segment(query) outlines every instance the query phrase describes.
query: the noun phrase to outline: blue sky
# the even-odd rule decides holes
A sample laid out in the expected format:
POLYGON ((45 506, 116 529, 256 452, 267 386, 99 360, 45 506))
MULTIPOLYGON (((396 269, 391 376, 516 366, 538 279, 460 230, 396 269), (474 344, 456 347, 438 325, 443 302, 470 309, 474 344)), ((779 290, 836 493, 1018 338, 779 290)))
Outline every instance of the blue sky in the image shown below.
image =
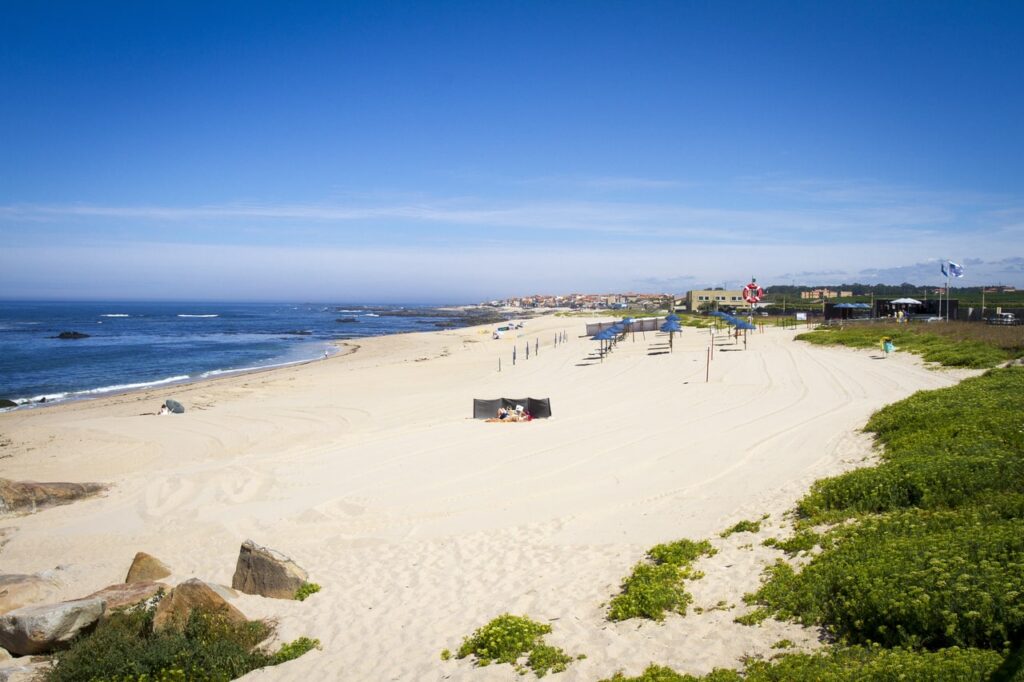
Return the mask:
POLYGON ((754 274, 763 284, 858 281, 938 281, 939 258, 967 263, 963 284, 1024 283, 1024 2, 629 2, 245 3, 11 2, 0 7, 0 297, 268 300, 469 301, 539 291, 684 290, 701 285, 736 285, 754 274))

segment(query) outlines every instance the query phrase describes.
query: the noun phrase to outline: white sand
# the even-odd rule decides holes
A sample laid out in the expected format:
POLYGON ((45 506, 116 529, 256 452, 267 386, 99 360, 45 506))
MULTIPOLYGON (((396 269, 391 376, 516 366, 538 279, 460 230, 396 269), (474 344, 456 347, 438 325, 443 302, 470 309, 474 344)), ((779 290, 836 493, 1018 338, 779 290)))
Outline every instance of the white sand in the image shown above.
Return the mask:
POLYGON ((784 637, 812 646, 815 633, 772 621, 755 629, 734 624, 743 593, 756 587, 761 568, 779 554, 760 546, 762 538, 781 534, 782 516, 815 479, 855 466, 871 453, 870 439, 857 431, 875 409, 917 391, 951 385, 966 373, 927 370, 912 356, 813 347, 792 340, 793 332, 774 329, 750 336, 750 346, 719 346, 705 384, 706 331, 687 328, 676 340, 674 354, 648 355, 663 334, 625 342, 603 363, 585 360, 597 344, 582 338, 584 319, 549 317, 530 321, 519 337, 519 365, 511 367, 512 338, 491 340, 488 327, 360 340, 356 352, 330 360, 170 389, 0 415, 0 434, 13 442, 0 450, 0 476, 17 479, 111 482, 107 496, 0 522, 16 529, 0 554, 0 572, 31 572, 67 564, 65 597, 77 597, 122 579, 136 550, 148 551, 175 568, 175 581, 193 576, 229 585, 239 545, 247 537, 290 554, 325 589, 302 604, 241 595, 235 602, 249 617, 276 617, 284 640, 306 634, 323 641, 323 650, 246 678, 282 680, 521 680, 507 665, 474 669, 468 660, 441 662, 438 653, 501 612, 524 613, 553 625, 549 641, 586 656, 556 680, 597 680, 621 669, 634 675, 652 661, 694 674, 737 664, 741 656, 774 654, 769 645, 784 637), (699 564, 708 577, 690 584, 697 606, 708 608, 723 600, 737 609, 669 617, 664 624, 605 621, 605 604, 632 566, 653 543, 712 537, 721 553, 699 564), (551 397, 555 418, 526 424, 490 424, 470 419, 472 397, 551 397), (762 533, 716 537, 724 527, 771 512, 762 533), (181 416, 142 416, 173 395, 190 409, 181 416), (540 338, 540 354, 525 361, 524 342, 540 338), (553 349, 554 332, 565 329, 571 341, 553 349))

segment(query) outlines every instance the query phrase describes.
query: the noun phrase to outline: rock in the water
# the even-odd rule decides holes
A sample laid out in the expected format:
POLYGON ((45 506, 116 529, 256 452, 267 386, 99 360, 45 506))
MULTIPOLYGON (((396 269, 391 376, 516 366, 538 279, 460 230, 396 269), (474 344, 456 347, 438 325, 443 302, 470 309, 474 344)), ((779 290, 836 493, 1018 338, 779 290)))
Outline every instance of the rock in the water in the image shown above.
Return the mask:
POLYGON ((0 399, 0 409, 14 407, 15 407, 19 404, 9 399, 0 399))
POLYGON ((44 507, 66 504, 98 493, 106 489, 105 485, 98 483, 43 482, 23 481, 15 481, 0 478, 0 514, 13 512, 34 511, 44 507))
POLYGON ((169 586, 158 582, 146 581, 144 582, 122 583, 109 586, 88 596, 87 598, 99 598, 106 602, 105 616, 109 616, 114 610, 139 604, 155 596, 161 589, 168 590, 169 586))
POLYGON ((53 338, 62 339, 76 339, 89 338, 90 335, 76 331, 63 331, 53 338))
POLYGON ((0 614, 8 612, 31 604, 35 604, 47 601, 55 597, 59 590, 59 583, 46 573, 26 575, 22 574, 14 574, 0 575, 0 614))
POLYGON ((147 581, 155 581, 169 576, 173 573, 165 564, 158 559, 144 552, 138 552, 134 558, 125 580, 125 583, 131 583, 147 581))
POLYGON ((54 604, 23 607, 0 616, 0 645, 16 656, 43 654, 52 651, 68 643, 79 634, 95 625, 105 611, 105 601, 97 598, 86 598, 54 604))
POLYGON ((232 622, 242 622, 247 619, 239 610, 227 602, 208 585, 199 579, 193 578, 176 586, 170 593, 161 600, 154 615, 153 625, 154 631, 161 631, 169 628, 180 630, 187 624, 190 613, 195 610, 220 615, 232 622))
POLYGON ((297 591, 307 579, 307 573, 288 557, 274 550, 258 545, 251 540, 246 540, 241 547, 232 581, 233 588, 245 593, 283 599, 294 599, 297 591))

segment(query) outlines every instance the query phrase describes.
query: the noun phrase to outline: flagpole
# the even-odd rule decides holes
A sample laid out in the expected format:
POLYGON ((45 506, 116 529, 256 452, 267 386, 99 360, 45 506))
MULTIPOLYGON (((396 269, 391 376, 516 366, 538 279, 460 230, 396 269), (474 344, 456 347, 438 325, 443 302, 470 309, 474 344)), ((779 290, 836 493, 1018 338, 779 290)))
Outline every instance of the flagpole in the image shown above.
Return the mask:
POLYGON ((946 299, 946 312, 945 321, 949 322, 948 321, 949 305, 949 272, 950 268, 948 266, 947 268, 946 283, 945 287, 946 299))

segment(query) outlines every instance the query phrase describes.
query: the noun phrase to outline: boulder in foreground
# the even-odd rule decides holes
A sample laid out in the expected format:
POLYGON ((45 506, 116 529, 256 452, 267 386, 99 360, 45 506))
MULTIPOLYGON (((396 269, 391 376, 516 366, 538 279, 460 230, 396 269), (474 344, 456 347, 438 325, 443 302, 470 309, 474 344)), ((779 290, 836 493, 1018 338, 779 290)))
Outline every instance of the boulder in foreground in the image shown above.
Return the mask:
POLYGON ((294 599, 297 592, 307 580, 308 574, 288 557, 272 549, 258 545, 251 540, 246 540, 241 546, 231 587, 245 593, 281 599, 294 599))
POLYGON ((17 656, 42 654, 50 652, 68 643, 78 635, 95 625, 103 614, 107 604, 100 598, 86 598, 62 603, 24 607, 0 616, 0 646, 17 656))
POLYGON ((90 482, 84 483, 18 481, 0 478, 0 513, 25 512, 33 512, 46 507, 67 504, 96 494, 105 490, 106 485, 90 482))
POLYGON ((170 628, 183 630, 192 611, 196 610, 221 616, 232 622, 242 622, 247 619, 240 611, 225 600, 203 581, 193 578, 178 585, 160 601, 153 618, 153 629, 157 632, 170 628))
POLYGON ((158 559, 144 552, 138 552, 135 556, 125 579, 125 583, 145 582, 158 580, 170 576, 172 572, 169 567, 158 559))

